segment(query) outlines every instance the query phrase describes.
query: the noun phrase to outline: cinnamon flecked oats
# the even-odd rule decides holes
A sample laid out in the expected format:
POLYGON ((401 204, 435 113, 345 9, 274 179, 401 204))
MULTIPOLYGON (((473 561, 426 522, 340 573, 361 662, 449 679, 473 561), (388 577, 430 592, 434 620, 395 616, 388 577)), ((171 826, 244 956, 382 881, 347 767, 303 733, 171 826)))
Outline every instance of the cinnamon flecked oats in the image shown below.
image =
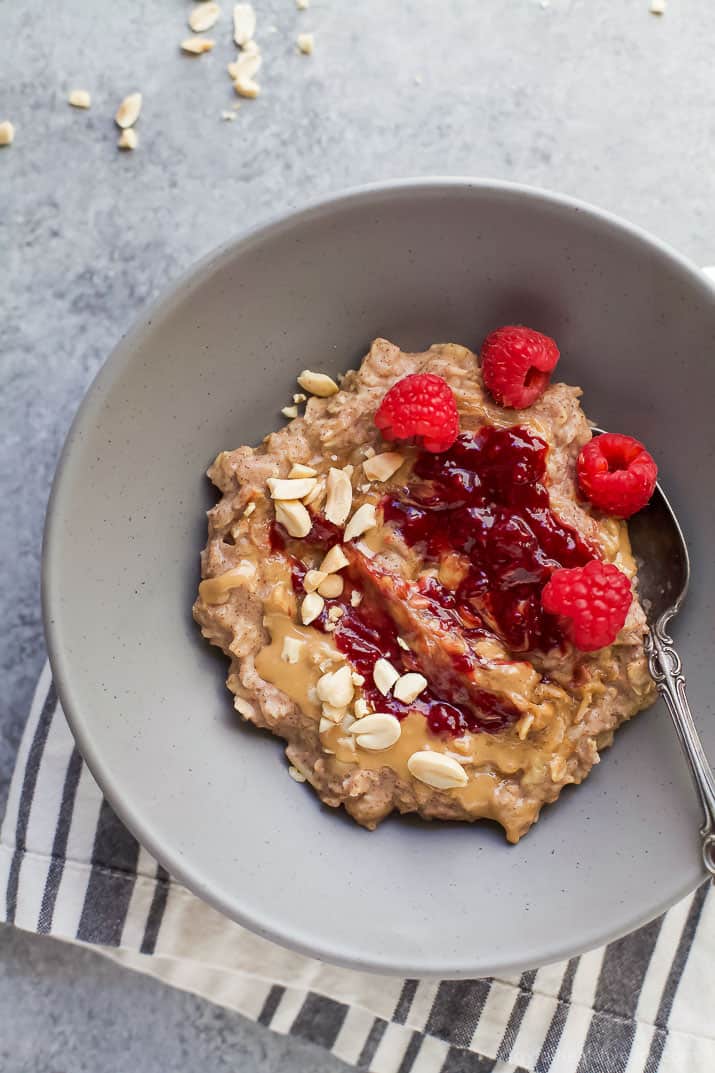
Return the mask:
POLYGON ((530 407, 519 411, 496 405, 485 389, 476 354, 457 344, 439 344, 415 355, 377 338, 358 371, 347 372, 340 385, 307 371, 299 380, 305 391, 317 390, 299 416, 257 446, 220 452, 208 473, 222 497, 208 514, 209 532, 194 615, 205 637, 224 651, 230 662, 227 682, 241 716, 283 738, 293 775, 305 778, 326 805, 343 807, 359 823, 371 829, 394 810, 449 820, 494 819, 515 843, 537 819, 542 805, 555 801, 564 786, 584 780, 620 724, 655 700, 644 652, 645 618, 635 592, 625 623, 612 644, 595 651, 579 651, 540 603, 540 593, 552 570, 577 566, 594 558, 615 564, 636 586, 626 522, 596 512, 576 491, 576 458, 592 435, 575 387, 552 383, 530 407), (431 454, 413 443, 384 440, 374 421, 386 392, 400 379, 415 373, 436 375, 448 383, 459 413, 459 437, 449 450, 431 454))

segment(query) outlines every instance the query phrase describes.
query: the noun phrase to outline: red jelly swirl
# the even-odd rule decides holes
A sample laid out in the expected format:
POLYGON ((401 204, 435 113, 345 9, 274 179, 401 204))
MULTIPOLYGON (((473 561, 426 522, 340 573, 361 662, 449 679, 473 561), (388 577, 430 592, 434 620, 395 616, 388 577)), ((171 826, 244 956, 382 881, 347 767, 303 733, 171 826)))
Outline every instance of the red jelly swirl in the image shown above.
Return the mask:
POLYGON ((474 434, 463 432, 450 450, 438 455, 423 452, 417 459, 410 485, 387 497, 383 503, 384 518, 399 530, 408 546, 420 546, 426 560, 439 561, 446 553, 456 553, 463 559, 466 573, 454 594, 445 589, 445 598, 454 601, 457 611, 471 621, 476 614, 513 652, 546 651, 564 642, 556 620, 541 609, 541 591, 555 568, 581 566, 595 557, 594 550, 552 512, 545 480, 548 444, 522 426, 501 429, 489 426, 474 434))
MULTIPOLYGON (((343 572, 345 587, 340 598, 328 601, 313 627, 332 631, 336 644, 365 679, 362 691, 373 708, 403 718, 412 710, 422 711, 432 732, 459 735, 467 731, 496 732, 514 723, 520 714, 507 698, 478 687, 479 658, 473 644, 483 638, 497 635, 513 653, 551 649, 564 641, 556 619, 541 610, 541 590, 555 568, 583 565, 594 557, 594 551, 552 512, 545 480, 548 444, 521 426, 505 429, 487 427, 476 433, 462 433, 451 449, 441 454, 420 453, 408 484, 383 499, 384 517, 429 562, 438 563, 447 554, 457 555, 462 566, 460 583, 453 591, 431 576, 414 583, 395 577, 352 549, 350 566, 343 572), (380 656, 388 659, 400 673, 415 670, 425 673, 430 685, 409 706, 378 691, 373 680, 374 664, 380 656), (411 651, 404 651, 397 639, 407 635, 411 651), (352 592, 359 592, 362 602, 353 607, 352 592), (341 617, 330 620, 330 611, 339 607, 341 617)), ((272 550, 290 549, 294 589, 302 595, 305 567, 299 556, 301 544, 325 550, 341 538, 340 531, 317 520, 304 542, 294 541, 278 526, 271 527, 272 550)))

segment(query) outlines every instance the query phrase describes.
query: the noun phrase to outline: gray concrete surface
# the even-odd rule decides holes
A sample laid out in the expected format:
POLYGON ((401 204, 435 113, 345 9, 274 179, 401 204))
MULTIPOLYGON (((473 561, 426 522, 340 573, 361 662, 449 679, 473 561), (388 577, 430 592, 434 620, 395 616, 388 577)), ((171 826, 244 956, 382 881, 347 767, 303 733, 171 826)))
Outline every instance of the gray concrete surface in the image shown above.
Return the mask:
MULTIPOLYGON (((347 185, 394 177, 445 173, 495 176, 555 188, 598 203, 656 232, 698 262, 715 261, 713 117, 715 10, 702 0, 671 0, 664 18, 649 15, 649 0, 550 0, 399 0, 387 5, 379 0, 313 0, 310 10, 299 14, 292 0, 254 0, 265 59, 260 100, 243 105, 235 122, 223 122, 220 113, 235 101, 224 66, 231 56, 227 1, 214 53, 195 59, 179 54, 190 0, 140 2, 0 0, 0 120, 12 119, 17 132, 14 146, 0 150, 0 564, 0 682, 0 802, 2 806, 33 683, 43 658, 38 593, 40 538, 48 489, 60 447, 79 399, 109 350, 143 305, 193 261, 224 239, 280 210, 347 185), (145 94, 136 152, 119 153, 112 117, 120 98, 138 88, 145 94), (80 113, 66 105, 66 93, 76 86, 93 92, 93 109, 80 113), (292 44, 300 28, 315 31, 317 48, 311 58, 297 55, 292 44)), ((135 1069, 136 1073, 188 1069, 278 1072, 284 1069, 337 1070, 341 1066, 305 1045, 273 1039, 244 1020, 125 972, 88 953, 7 931, 0 934, 0 1061, 4 1073, 135 1069)))
POLYGON ((0 930, 0 1069, 5 1073, 152 1073, 339 1073, 350 1069, 314 1045, 272 1033, 228 1011, 145 977, 123 971, 97 953, 5 928, 0 930))

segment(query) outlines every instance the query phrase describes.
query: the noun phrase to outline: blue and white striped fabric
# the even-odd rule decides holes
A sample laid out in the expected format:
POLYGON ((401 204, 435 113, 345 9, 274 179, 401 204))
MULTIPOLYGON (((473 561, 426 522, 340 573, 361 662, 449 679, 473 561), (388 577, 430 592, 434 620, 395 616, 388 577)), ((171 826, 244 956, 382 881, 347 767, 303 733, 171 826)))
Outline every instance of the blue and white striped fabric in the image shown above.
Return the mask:
POLYGON ((715 894, 704 886, 659 919, 627 937, 570 961, 505 978, 454 982, 424 981, 372 976, 330 966, 282 949, 227 920, 172 880, 117 820, 80 757, 59 706, 49 670, 45 668, 38 686, 16 764, 0 839, 0 919, 28 930, 91 945, 129 967, 233 1009, 274 1030, 312 1040, 358 1068, 383 1073, 679 1073, 713 1073, 715 1063, 715 894))

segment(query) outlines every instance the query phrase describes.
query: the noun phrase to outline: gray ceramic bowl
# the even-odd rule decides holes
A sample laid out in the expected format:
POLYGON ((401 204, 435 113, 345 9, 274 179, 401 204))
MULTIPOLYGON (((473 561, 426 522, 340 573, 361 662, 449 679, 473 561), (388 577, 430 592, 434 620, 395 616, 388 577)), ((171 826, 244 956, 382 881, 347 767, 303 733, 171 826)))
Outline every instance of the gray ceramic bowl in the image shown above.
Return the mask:
POLYGON ((203 642, 191 618, 207 509, 213 498, 203 471, 219 450, 259 441, 276 423, 305 365, 335 373, 356 363, 378 333, 409 349, 451 339, 477 348, 488 329, 507 322, 526 322, 557 337, 562 353, 559 376, 584 387, 587 413, 601 425, 641 437, 654 451, 691 545, 695 583, 674 631, 688 672, 691 699, 707 748, 715 755, 713 719, 714 509, 715 302, 710 286, 697 270, 656 240, 604 213, 565 198, 501 183, 436 180, 397 183, 350 193, 283 218, 226 246, 185 275, 118 345, 89 392, 67 441, 50 503, 45 542, 44 606, 51 659, 66 714, 92 771, 124 822, 175 876, 222 911, 276 941, 340 964, 408 975, 472 976, 512 970, 569 956, 637 927, 690 891, 701 879, 698 805, 665 710, 659 705, 624 728, 583 787, 567 791, 517 847, 509 847, 497 828, 389 820, 374 834, 320 805, 310 791, 289 779, 279 742, 238 723, 223 683, 225 662, 203 642))

